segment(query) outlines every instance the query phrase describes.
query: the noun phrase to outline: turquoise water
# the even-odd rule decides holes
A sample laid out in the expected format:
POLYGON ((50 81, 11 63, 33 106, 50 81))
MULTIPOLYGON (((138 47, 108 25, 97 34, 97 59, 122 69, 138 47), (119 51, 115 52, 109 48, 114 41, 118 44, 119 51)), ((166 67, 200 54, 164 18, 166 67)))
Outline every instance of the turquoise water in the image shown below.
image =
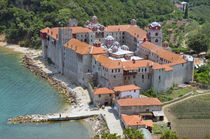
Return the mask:
POLYGON ((63 96, 56 91, 48 82, 41 78, 36 76, 27 69, 21 66, 21 56, 4 48, 0 48, 0 139, 82 139, 91 138, 86 128, 79 122, 72 121, 68 122, 61 122, 50 124, 8 124, 8 118, 16 117, 21 115, 34 114, 41 114, 52 113, 62 111, 65 105, 63 96))

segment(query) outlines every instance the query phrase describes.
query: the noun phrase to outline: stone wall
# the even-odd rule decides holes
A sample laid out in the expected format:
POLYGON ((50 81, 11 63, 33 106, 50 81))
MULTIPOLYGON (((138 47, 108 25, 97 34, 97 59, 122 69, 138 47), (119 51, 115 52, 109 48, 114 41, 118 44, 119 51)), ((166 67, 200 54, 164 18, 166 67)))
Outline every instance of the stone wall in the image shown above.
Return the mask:
POLYGON ((156 111, 160 111, 162 110, 162 106, 129 106, 125 107, 119 106, 118 102, 116 102, 116 106, 120 117, 121 114, 134 115, 139 115, 140 113, 151 112, 156 111))

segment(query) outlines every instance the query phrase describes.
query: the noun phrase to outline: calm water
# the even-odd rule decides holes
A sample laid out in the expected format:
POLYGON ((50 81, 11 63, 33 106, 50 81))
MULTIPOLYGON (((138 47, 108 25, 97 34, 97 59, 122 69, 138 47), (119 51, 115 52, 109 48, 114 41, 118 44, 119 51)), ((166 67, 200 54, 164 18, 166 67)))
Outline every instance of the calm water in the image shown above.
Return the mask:
POLYGON ((41 114, 52 113, 57 112, 62 110, 66 104, 64 102, 64 98, 52 87, 44 80, 36 76, 25 68, 21 66, 21 56, 5 49, 0 47, 0 139, 83 139, 90 138, 87 130, 81 123, 73 121, 69 122, 62 122, 50 124, 8 124, 7 119, 13 117, 29 114, 41 114))

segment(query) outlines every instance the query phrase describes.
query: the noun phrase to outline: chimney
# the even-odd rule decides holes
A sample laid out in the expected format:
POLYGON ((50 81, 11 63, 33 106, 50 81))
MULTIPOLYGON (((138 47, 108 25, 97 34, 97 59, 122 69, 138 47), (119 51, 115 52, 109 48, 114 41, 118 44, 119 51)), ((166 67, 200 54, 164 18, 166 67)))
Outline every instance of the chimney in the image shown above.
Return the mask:
POLYGON ((147 67, 149 67, 149 62, 147 62, 147 67))
POLYGON ((144 38, 143 42, 146 42, 146 38, 144 38))
POLYGON ((135 63, 135 59, 132 59, 133 63, 134 65, 135 63))
POLYGON ((49 33, 49 29, 47 29, 47 33, 49 33))
POLYGON ((90 55, 90 46, 88 52, 90 55))

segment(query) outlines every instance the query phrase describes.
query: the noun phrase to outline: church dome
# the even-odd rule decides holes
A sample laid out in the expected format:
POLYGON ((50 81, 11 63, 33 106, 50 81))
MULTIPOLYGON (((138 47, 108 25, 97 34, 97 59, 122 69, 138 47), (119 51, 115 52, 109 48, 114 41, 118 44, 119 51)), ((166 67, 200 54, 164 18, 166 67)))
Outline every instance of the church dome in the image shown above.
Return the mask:
POLYGON ((128 46, 124 45, 123 44, 121 48, 124 50, 129 50, 128 46))
POLYGON ((107 40, 114 40, 114 38, 110 35, 105 38, 107 40))

